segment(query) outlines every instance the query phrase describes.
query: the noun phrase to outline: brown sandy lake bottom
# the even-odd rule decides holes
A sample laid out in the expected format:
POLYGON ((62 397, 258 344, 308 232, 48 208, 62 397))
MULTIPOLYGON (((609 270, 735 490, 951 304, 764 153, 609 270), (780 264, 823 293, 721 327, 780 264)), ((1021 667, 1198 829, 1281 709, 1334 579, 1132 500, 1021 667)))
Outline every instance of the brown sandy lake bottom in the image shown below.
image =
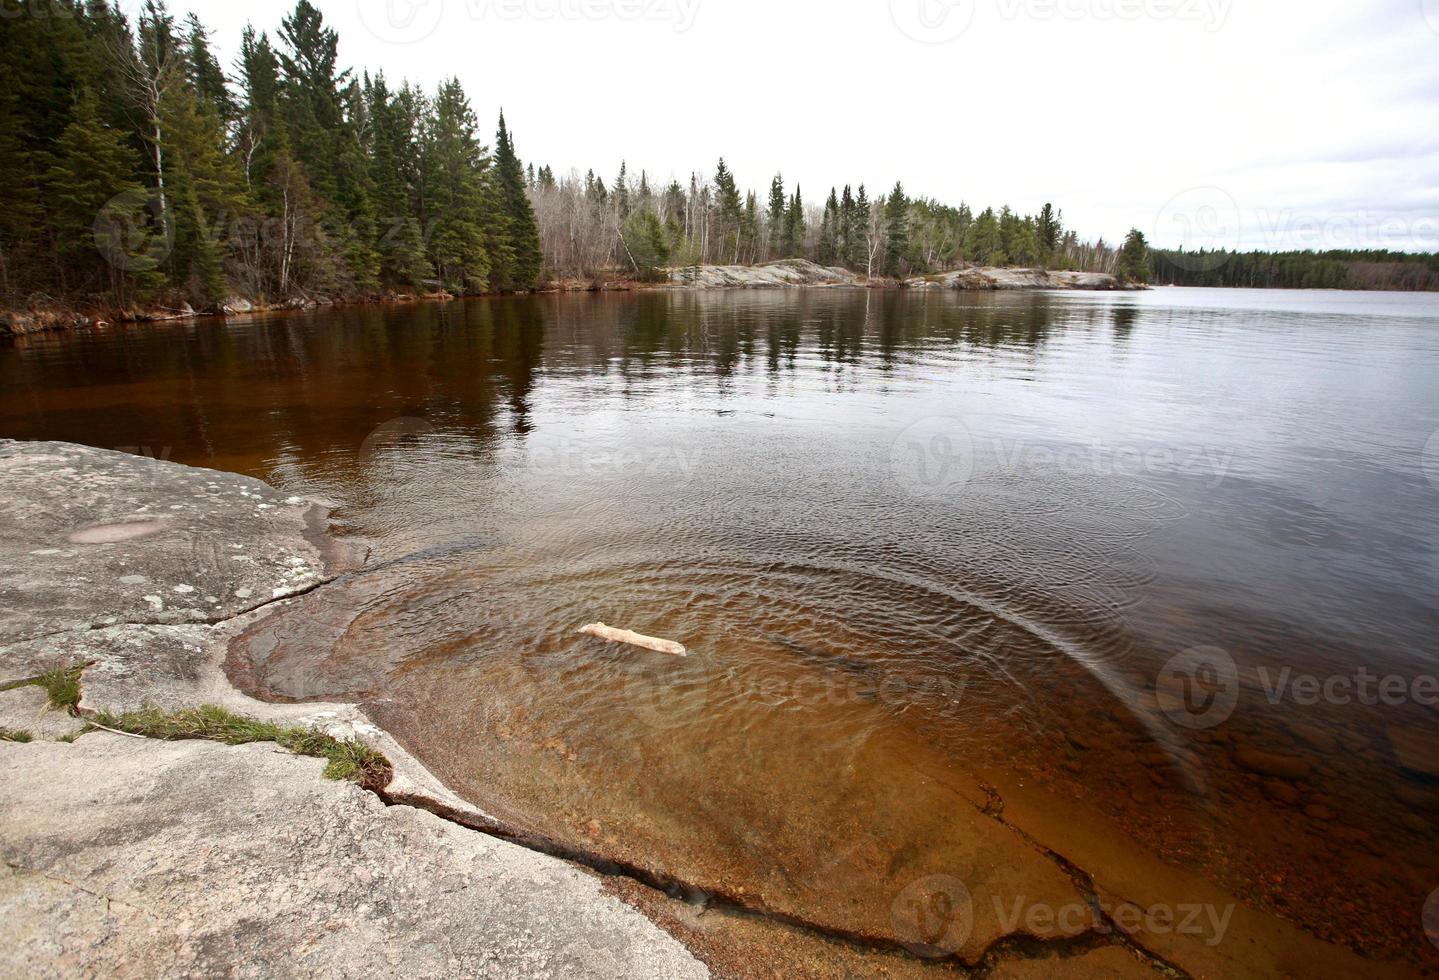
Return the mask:
POLYGON ((265 698, 358 700, 451 787, 509 824, 734 901, 850 936, 905 942, 903 896, 929 881, 958 879, 975 899, 973 940, 953 945, 967 959, 995 935, 988 896, 1063 903, 1070 882, 980 827, 1014 793, 1053 816, 1055 850, 1099 820, 1140 851, 1360 953, 1436 970, 1439 950, 1424 937, 1424 902, 1439 885, 1439 300, 1410 295, 1164 289, 1138 295, 874 293, 851 290, 523 297, 122 328, 26 339, 0 351, 0 436, 72 440, 250 474, 339 504, 336 529, 372 545, 371 564, 262 623, 231 650, 232 675, 265 698), (595 619, 684 643, 686 659, 608 644, 574 631, 595 619))

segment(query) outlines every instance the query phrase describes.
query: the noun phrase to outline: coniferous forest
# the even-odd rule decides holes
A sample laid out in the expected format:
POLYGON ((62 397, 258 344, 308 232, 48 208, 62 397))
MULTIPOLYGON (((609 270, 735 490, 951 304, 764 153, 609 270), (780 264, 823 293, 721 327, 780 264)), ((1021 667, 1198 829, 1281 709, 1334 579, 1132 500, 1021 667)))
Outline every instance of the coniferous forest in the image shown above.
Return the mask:
POLYGON ((1432 289, 1439 285, 1433 257, 1372 253, 1206 254, 1152 253, 1137 230, 1119 247, 1081 240, 1049 203, 1034 215, 910 197, 900 183, 881 191, 854 183, 808 198, 777 173, 763 192, 745 191, 721 158, 713 172, 660 183, 622 163, 610 178, 524 163, 502 113, 491 128, 476 113, 457 79, 432 91, 340 65, 337 35, 308 0, 301 0, 272 32, 246 28, 233 63, 222 65, 206 27, 192 16, 181 20, 152 0, 132 22, 103 0, 49 0, 42 15, 0 19, 0 196, 0 307, 54 304, 211 309, 233 296, 270 303, 317 296, 352 298, 441 289, 460 294, 525 290, 550 281, 606 277, 661 278, 665 267, 802 257, 876 276, 901 277, 981 264, 1113 272, 1130 279, 1209 285, 1309 285, 1432 289))

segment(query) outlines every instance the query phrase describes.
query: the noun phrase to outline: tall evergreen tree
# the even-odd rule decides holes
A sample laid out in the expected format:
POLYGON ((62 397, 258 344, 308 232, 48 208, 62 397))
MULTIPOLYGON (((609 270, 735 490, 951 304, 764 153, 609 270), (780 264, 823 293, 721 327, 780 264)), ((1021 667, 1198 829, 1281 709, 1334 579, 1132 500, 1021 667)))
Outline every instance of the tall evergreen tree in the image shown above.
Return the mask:
POLYGON ((776 174, 772 181, 769 194, 767 216, 767 224, 770 259, 779 258, 784 249, 785 231, 786 199, 782 175, 776 174))
POLYGON ((722 256, 731 262, 739 262, 740 232, 742 209, 741 198, 732 174, 721 157, 718 163, 714 180, 717 198, 719 226, 718 230, 722 256))
POLYGON ((141 161, 124 136, 100 121, 97 100, 88 90, 79 92, 72 118, 58 138, 52 153, 44 154, 48 162, 44 176, 47 205, 56 233, 62 286, 68 291, 89 297, 109 286, 123 297, 127 279, 139 279, 139 286, 152 288, 160 283, 159 263, 165 256, 165 249, 155 252, 137 245, 158 232, 150 224, 145 191, 136 177, 141 161))
POLYGON ((833 186, 824 208, 819 239, 817 260, 822 264, 829 265, 838 261, 838 241, 840 218, 840 207, 836 191, 833 186))
POLYGON ((897 277, 905 274, 909 268, 909 203, 901 183, 897 181, 885 204, 885 223, 886 245, 884 268, 886 275, 897 277))
POLYGON ((852 220, 850 250, 846 258, 849 265, 854 268, 868 267, 867 228, 870 216, 871 204, 867 196, 865 185, 860 183, 855 199, 852 220))
POLYGON ((1037 241, 1045 263, 1052 261, 1054 255, 1058 252, 1063 234, 1062 214, 1046 201, 1038 215, 1036 231, 1037 241))
POLYGON ((1137 229, 1132 229, 1128 234, 1119 252, 1116 273, 1124 281, 1136 283, 1146 283, 1153 277, 1153 271, 1149 247, 1143 233, 1137 229))
POLYGON ((784 218, 784 245, 785 257, 803 257, 806 243, 806 225, 801 188, 796 184, 794 193, 791 197, 784 218))
POLYGON ((488 153, 478 138, 477 120, 457 78, 440 85, 425 135, 422 225, 431 230, 426 250, 443 285, 464 292, 483 291, 489 283, 490 263, 485 232, 491 200, 487 190, 488 153))
POLYGON ((510 134, 501 111, 496 138, 495 175, 499 190, 501 217, 505 225, 511 259, 507 275, 500 276, 499 289, 532 289, 537 282, 543 262, 540 239, 534 212, 526 188, 526 183, 510 134))

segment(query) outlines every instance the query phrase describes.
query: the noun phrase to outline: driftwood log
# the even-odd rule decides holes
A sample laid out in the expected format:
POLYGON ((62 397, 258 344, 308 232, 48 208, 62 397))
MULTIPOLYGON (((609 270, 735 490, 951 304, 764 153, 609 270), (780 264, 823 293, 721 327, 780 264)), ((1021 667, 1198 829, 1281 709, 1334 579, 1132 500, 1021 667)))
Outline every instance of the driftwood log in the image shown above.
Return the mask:
POLYGON ((629 630, 614 628, 598 622, 581 627, 579 632, 597 637, 612 642, 628 644, 649 650, 679 656, 687 656, 686 648, 678 642, 646 636, 629 630))

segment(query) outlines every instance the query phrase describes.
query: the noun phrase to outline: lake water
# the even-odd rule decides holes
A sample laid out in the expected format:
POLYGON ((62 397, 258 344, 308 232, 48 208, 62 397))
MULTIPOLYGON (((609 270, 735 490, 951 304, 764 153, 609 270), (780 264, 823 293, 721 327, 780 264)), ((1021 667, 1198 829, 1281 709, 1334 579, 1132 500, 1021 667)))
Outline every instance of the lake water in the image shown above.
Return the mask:
POLYGON ((945 786, 959 774, 1043 789, 1058 807, 1097 804, 1142 848, 1330 938, 1377 955, 1427 962, 1419 909, 1439 881, 1439 680, 1439 298, 1428 295, 1163 289, 1137 294, 971 294, 819 290, 520 297, 123 327, 25 339, 0 351, 0 436, 72 440, 260 476, 283 490, 333 499, 339 532, 371 543, 370 567, 318 592, 235 647, 230 667, 244 687, 276 699, 358 699, 455 790, 516 825, 795 915, 844 927, 867 921, 854 895, 891 896, 947 848, 945 786), (685 643, 684 660, 608 645, 574 632, 596 619, 685 643))

